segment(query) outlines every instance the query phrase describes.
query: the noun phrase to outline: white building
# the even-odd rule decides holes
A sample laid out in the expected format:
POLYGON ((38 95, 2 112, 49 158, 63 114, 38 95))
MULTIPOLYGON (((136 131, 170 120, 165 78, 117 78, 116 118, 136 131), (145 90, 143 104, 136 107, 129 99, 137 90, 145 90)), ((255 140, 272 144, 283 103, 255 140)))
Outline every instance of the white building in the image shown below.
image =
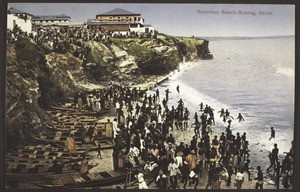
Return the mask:
POLYGON ((47 15, 37 16, 33 16, 32 21, 33 19, 33 24, 36 25, 54 25, 66 23, 70 22, 71 17, 63 14, 59 15, 47 15))
POLYGON ((88 25, 97 25, 103 27, 108 30, 115 31, 121 31, 126 32, 126 31, 144 33, 153 33, 155 29, 149 25, 147 25, 143 22, 145 21, 141 16, 141 14, 128 11, 118 8, 115 9, 108 12, 96 15, 96 19, 94 20, 89 20, 88 25), (119 28, 123 28, 122 30, 119 30, 119 28), (123 29, 128 28, 125 30, 123 29))
POLYGON ((32 16, 34 16, 30 14, 19 10, 14 8, 9 8, 7 12, 7 29, 11 29, 12 30, 16 25, 19 26, 21 30, 25 32, 30 33, 32 32, 32 16))

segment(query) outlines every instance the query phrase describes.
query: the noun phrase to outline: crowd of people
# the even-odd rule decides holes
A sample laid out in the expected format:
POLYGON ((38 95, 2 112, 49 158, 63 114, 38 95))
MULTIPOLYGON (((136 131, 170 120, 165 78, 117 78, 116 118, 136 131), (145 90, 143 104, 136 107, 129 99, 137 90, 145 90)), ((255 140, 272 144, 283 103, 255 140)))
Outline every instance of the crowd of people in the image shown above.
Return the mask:
MULTIPOLYGON (((146 186, 154 182, 159 189, 173 188, 174 189, 179 188, 179 181, 183 183, 183 188, 186 188, 187 184, 193 185, 193 188, 197 188, 200 180, 206 171, 208 177, 203 179, 207 181, 206 188, 218 189, 222 180, 228 186, 232 185, 231 176, 235 175, 235 184, 237 188, 242 188, 242 184, 246 173, 248 176, 248 180, 256 179, 256 188, 263 188, 263 172, 260 166, 257 167, 257 177, 252 176, 250 172, 249 145, 246 133, 240 134, 241 133, 232 134, 231 125, 233 119, 228 109, 219 111, 220 115, 226 126, 220 136, 213 134, 212 128, 215 124, 214 109, 208 105, 200 104, 200 115, 196 112, 190 121, 191 115, 183 100, 179 99, 177 106, 169 106, 169 89, 165 90, 165 96, 158 89, 152 95, 143 90, 126 86, 110 86, 109 88, 100 92, 95 92, 94 97, 98 94, 98 101, 89 102, 84 96, 75 96, 74 101, 80 110, 83 105, 86 109, 93 110, 98 110, 90 104, 100 102, 100 98, 112 101, 118 116, 113 121, 113 129, 112 138, 116 144, 113 150, 113 162, 115 170, 139 170, 139 180, 143 177, 150 181, 146 186), (186 132, 191 128, 194 128, 194 134, 189 143, 184 143, 173 136, 174 131, 186 132)), ((277 175, 282 177, 282 181, 286 183, 285 187, 291 184, 292 156, 292 150, 287 155, 280 167, 282 171, 277 175)), ((277 144, 270 155, 271 165, 268 169, 279 168, 277 163, 278 159, 278 155, 277 144)), ((239 122, 244 121, 244 118, 240 113, 237 118, 239 122)), ((180 93, 178 87, 176 92, 180 93)))
POLYGON ((79 58, 82 62, 84 68, 87 63, 87 56, 91 50, 89 46, 85 45, 84 46, 84 42, 91 41, 102 42, 108 45, 112 44, 111 38, 157 38, 158 31, 152 31, 145 33, 130 31, 123 33, 116 31, 105 30, 105 29, 99 26, 92 26, 84 25, 80 27, 59 27, 46 26, 34 27, 34 31, 31 33, 24 32, 18 25, 15 25, 13 29, 7 29, 7 42, 15 43, 20 36, 24 37, 28 37, 32 42, 37 44, 44 48, 45 50, 58 52, 59 53, 64 53, 69 52, 71 48, 70 44, 76 45, 71 49, 75 49, 72 52, 74 56, 79 58))
MULTIPOLYGON (((245 173, 249 174, 248 179, 255 178, 250 174, 249 143, 245 132, 233 134, 231 127, 233 117, 228 110, 221 109, 219 113, 226 127, 220 136, 213 134, 212 128, 215 124, 215 111, 209 105, 201 103, 199 113, 195 112, 192 118, 189 110, 182 99, 178 101, 177 106, 169 106, 169 89, 165 90, 165 96, 158 90, 152 95, 139 88, 131 88, 127 86, 110 86, 109 88, 99 91, 95 91, 90 94, 85 93, 75 94, 74 99, 74 105, 79 111, 85 108, 90 111, 96 111, 99 117, 100 111, 104 109, 106 102, 111 101, 115 107, 117 116, 112 123, 112 133, 106 135, 115 141, 113 152, 114 170, 140 168, 138 179, 142 180, 143 175, 151 181, 146 186, 154 181, 158 189, 177 188, 180 180, 185 189, 188 183, 196 189, 200 180, 203 176, 204 171, 207 172, 207 188, 219 189, 222 179, 228 187, 232 184, 231 177, 235 174, 236 185, 238 189, 242 188, 245 173), (189 143, 185 143, 172 136, 174 131, 184 132, 193 127, 194 134, 189 143)), ((25 33, 17 26, 12 30, 8 30, 8 41, 16 41, 19 35, 30 37, 34 43, 45 44, 54 50, 58 41, 67 41, 75 44, 79 41, 101 41, 107 37, 112 37, 112 33, 104 31, 99 28, 82 27, 78 28, 39 28, 36 35, 25 33)), ((278 155, 279 150, 276 143, 269 157, 271 164, 266 171, 274 169, 277 184, 281 176, 284 188, 288 188, 292 184, 293 146, 280 165, 278 155)), ((263 172, 260 166, 257 167, 256 188, 263 188, 263 172)), ((75 151, 75 143, 72 133, 67 141, 69 152, 75 151)), ((91 140, 97 138, 92 129, 89 133, 91 140)), ((244 119, 240 112, 237 118, 240 124, 244 119)), ((275 138, 275 132, 272 126, 270 139, 275 138)), ((128 36, 138 37, 138 34, 132 33, 128 36)), ((83 132, 82 143, 87 139, 83 132)), ((180 95, 179 85, 176 89, 180 95)), ((82 171, 87 172, 85 166, 82 171)))
POLYGON ((158 33, 156 30, 145 33, 132 31, 128 31, 127 33, 123 33, 116 31, 107 30, 100 26, 90 26, 85 24, 79 27, 64 27, 42 26, 38 26, 34 27, 33 33, 28 33, 21 30, 21 28, 16 24, 12 30, 7 29, 7 38, 8 42, 15 42, 20 35, 28 37, 34 42, 47 48, 51 50, 56 50, 59 42, 66 42, 71 43, 76 45, 80 45, 84 42, 89 41, 98 41, 96 42, 104 41, 109 43, 111 42, 110 38, 156 38, 158 33))

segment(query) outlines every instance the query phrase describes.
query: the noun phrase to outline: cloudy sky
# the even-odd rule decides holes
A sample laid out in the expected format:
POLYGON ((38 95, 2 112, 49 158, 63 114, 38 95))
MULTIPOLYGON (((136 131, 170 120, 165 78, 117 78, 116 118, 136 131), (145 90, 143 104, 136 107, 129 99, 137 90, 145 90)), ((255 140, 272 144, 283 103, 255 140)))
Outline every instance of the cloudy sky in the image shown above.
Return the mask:
POLYGON ((72 21, 79 21, 83 22, 89 19, 94 19, 97 14, 101 14, 116 8, 124 9, 136 13, 140 13, 145 20, 146 24, 150 24, 160 32, 172 35, 187 36, 250 36, 264 36, 287 35, 295 35, 295 9, 294 5, 270 5, 214 4, 135 4, 105 3, 9 3, 7 7, 13 7, 35 15, 46 15, 65 14, 71 17, 72 21))

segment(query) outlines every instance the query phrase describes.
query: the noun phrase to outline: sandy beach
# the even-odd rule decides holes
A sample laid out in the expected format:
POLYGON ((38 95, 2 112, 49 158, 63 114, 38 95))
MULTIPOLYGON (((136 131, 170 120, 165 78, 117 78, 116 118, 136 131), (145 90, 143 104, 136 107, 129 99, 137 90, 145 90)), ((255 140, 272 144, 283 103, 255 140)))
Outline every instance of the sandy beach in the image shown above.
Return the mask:
MULTIPOLYGON (((113 169, 112 150, 108 149, 103 151, 102 155, 102 159, 97 158, 97 152, 92 152, 89 154, 93 156, 89 161, 89 164, 95 166, 88 172, 92 173, 109 170, 113 169)), ((149 78, 146 82, 136 85, 132 85, 132 87, 141 87, 142 89, 146 89, 150 91, 156 90, 156 87, 162 84, 171 77, 177 75, 177 73, 180 73, 180 70, 185 70, 191 67, 191 63, 187 64, 182 62, 180 69, 165 75, 154 77, 149 78)), ((191 119, 188 126, 188 130, 182 132, 182 131, 174 129, 169 131, 175 137, 177 146, 180 142, 184 142, 185 144, 189 144, 191 139, 194 135, 194 128, 190 126, 192 122, 191 119)), ((252 180, 248 181, 248 175, 246 174, 242 189, 255 189, 255 185, 256 181, 252 179, 257 176, 257 172, 255 168, 250 165, 251 179, 252 180)), ((207 182, 207 170, 203 169, 203 175, 199 180, 198 189, 205 189, 207 182)), ((265 177, 264 186, 265 189, 276 189, 274 182, 267 177, 265 172, 264 175, 264 179, 265 177)), ((235 180, 235 173, 232 176, 232 182, 230 186, 227 186, 225 182, 221 180, 221 189, 236 189, 235 180)), ((95 189, 114 189, 118 187, 124 188, 126 183, 121 183, 111 186, 104 186, 95 189)), ((253 154, 262 156, 266 154, 266 151, 257 149, 257 151, 251 151, 249 159, 251 160, 251 155, 253 154)), ((213 127, 213 133, 209 135, 212 139, 216 134, 219 139, 220 132, 213 127)), ((157 189, 154 182, 147 186, 151 189, 157 189)), ((112 121, 115 116, 107 117, 103 117, 101 121, 106 121, 109 117, 112 121)), ((133 183, 129 188, 137 188, 137 183, 133 183)), ((191 186, 187 185, 186 189, 193 189, 194 186, 192 184, 191 186)), ((183 184, 179 182, 178 187, 182 189, 183 184)), ((141 161, 141 165, 146 162, 141 161)))

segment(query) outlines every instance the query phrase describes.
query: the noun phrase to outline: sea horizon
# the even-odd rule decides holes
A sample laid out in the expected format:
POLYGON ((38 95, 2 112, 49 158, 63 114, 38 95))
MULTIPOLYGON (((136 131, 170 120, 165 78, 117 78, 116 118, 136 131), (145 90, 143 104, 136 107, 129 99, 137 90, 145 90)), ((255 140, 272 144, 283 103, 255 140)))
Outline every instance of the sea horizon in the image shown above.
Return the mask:
POLYGON ((291 38, 295 38, 295 35, 272 35, 270 36, 197 36, 197 38, 200 38, 205 39, 210 41, 223 40, 243 40, 266 39, 276 39, 291 38))

